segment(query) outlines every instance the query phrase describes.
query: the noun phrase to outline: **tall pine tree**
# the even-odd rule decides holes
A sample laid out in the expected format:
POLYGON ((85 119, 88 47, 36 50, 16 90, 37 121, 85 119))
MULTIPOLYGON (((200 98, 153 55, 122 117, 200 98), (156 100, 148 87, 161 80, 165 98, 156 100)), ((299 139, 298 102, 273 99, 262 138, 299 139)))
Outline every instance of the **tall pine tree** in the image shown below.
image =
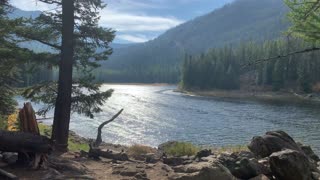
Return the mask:
POLYGON ((29 26, 16 32, 27 40, 37 41, 45 45, 53 48, 57 53, 51 55, 49 59, 57 59, 51 62, 59 67, 59 78, 58 82, 46 82, 27 89, 24 95, 34 101, 47 103, 49 105, 40 112, 44 113, 53 108, 55 108, 52 138, 56 144, 57 150, 66 151, 67 147, 69 129, 70 115, 71 111, 83 114, 93 118, 94 114, 102 111, 100 107, 112 94, 112 89, 101 93, 99 84, 93 84, 94 77, 91 71, 100 66, 98 61, 107 60, 112 51, 108 44, 114 39, 114 31, 107 28, 103 28, 98 25, 99 17, 99 11, 105 7, 101 0, 39 0, 42 2, 55 6, 55 12, 50 11, 44 12, 37 18, 28 22, 29 26), (73 78, 73 70, 81 72, 81 76, 77 78, 73 78))

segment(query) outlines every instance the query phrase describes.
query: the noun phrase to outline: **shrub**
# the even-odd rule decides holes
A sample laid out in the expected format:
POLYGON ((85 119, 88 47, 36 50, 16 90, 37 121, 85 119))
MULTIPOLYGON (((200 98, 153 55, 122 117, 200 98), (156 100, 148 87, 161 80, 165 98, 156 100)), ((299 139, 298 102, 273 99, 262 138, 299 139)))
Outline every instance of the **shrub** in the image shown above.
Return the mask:
POLYGON ((178 156, 191 156, 196 154, 199 150, 200 149, 196 146, 190 143, 184 142, 176 142, 168 146, 163 147, 165 152, 167 155, 178 156))
POLYGON ((8 116, 7 121, 7 130, 12 131, 18 131, 19 129, 18 113, 18 111, 16 111, 16 112, 8 116))

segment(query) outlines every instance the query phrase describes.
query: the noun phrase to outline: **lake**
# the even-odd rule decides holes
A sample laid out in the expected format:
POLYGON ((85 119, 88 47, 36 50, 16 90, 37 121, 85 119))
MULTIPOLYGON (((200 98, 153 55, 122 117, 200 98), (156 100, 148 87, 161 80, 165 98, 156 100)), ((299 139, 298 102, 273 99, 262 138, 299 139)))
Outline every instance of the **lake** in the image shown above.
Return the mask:
MULTIPOLYGON (((305 144, 310 145, 319 155, 320 151, 320 112, 318 106, 307 104, 291 104, 250 101, 235 99, 228 99, 191 96, 175 92, 176 86, 154 86, 132 85, 103 85, 101 89, 106 90, 110 88, 115 90, 114 94, 103 107, 103 112, 96 115, 95 119, 90 119, 73 113, 70 128, 80 135, 90 138, 95 138, 99 124, 109 119, 123 107, 125 111, 113 122, 107 125, 103 130, 103 140, 106 142, 129 145, 132 144, 143 144, 152 146, 156 146, 164 142, 171 140, 187 141, 199 145, 221 146, 234 145, 241 145, 248 144, 253 136, 262 135, 267 131, 274 130, 283 130, 290 134, 297 141, 301 141, 305 144)), ((36 110, 41 105, 35 105, 36 110)), ((22 101, 20 98, 20 105, 22 101)))

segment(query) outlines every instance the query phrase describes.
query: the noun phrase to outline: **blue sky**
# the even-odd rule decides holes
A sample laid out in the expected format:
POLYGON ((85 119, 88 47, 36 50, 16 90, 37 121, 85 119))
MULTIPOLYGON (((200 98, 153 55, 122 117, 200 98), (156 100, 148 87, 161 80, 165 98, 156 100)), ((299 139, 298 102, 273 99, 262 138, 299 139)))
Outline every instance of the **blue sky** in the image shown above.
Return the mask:
MULTIPOLYGON (((117 31, 116 43, 132 43, 145 42, 155 38, 167 30, 176 26, 184 22, 212 11, 213 10, 233 1, 234 0, 104 0, 108 5, 101 13, 101 17, 100 24, 105 27, 111 27, 117 31)), ((11 0, 11 3, 15 6, 21 9, 30 11, 35 10, 47 10, 53 8, 35 0, 11 0)))

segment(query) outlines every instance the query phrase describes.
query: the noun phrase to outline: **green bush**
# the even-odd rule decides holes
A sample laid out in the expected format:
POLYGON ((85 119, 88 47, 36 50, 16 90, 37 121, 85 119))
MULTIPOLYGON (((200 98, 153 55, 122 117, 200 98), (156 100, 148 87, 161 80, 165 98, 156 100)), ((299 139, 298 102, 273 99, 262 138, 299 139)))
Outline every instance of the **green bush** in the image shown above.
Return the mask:
POLYGON ((178 156, 191 156, 196 154, 199 150, 200 149, 196 146, 190 143, 184 142, 176 142, 168 146, 164 147, 164 150, 167 155, 178 156))

